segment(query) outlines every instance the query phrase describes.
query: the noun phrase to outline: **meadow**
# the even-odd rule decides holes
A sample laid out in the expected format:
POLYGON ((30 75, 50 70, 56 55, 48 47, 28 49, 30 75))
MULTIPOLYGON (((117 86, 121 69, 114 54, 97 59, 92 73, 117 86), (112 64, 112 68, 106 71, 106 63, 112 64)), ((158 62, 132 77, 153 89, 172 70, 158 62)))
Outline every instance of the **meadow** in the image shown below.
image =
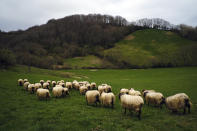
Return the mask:
POLYGON ((57 70, 59 71, 34 68, 32 67, 29 73, 27 66, 17 66, 6 70, 1 69, 0 72, 0 130, 40 130, 44 131, 57 130, 90 130, 94 131, 109 130, 117 131, 134 130, 164 130, 162 131, 171 130, 184 130, 193 131, 197 130, 197 67, 166 68, 146 69, 103 69, 95 70, 97 69, 63 70, 57 70), (70 92, 70 96, 57 99, 52 96, 50 100, 47 101, 43 100, 41 101, 37 99, 36 95, 24 91, 22 87, 16 85, 19 78, 27 78, 31 83, 38 82, 42 79, 57 80, 73 81, 75 79, 79 81, 86 80, 90 82, 96 82, 98 85, 104 83, 110 84, 112 86, 112 90, 116 95, 116 100, 114 109, 102 107, 103 106, 87 106, 84 96, 80 95, 79 92, 73 89, 70 92), (148 89, 153 89, 157 91, 162 92, 166 97, 178 93, 184 92, 190 97, 193 104, 191 110, 191 114, 182 115, 182 110, 177 113, 173 113, 167 109, 164 105, 162 109, 150 106, 144 105, 142 109, 142 113, 141 120, 138 121, 137 114, 127 112, 126 116, 122 111, 118 97, 118 93, 121 88, 133 88, 137 90, 148 89))

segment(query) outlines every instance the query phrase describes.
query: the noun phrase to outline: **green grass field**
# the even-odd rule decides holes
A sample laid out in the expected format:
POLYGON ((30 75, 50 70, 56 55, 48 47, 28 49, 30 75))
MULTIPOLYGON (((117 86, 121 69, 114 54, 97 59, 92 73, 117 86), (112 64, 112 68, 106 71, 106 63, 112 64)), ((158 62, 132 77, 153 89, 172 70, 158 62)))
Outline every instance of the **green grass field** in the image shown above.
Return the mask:
POLYGON ((121 131, 130 130, 145 130, 149 131, 156 130, 170 131, 179 130, 190 130, 197 131, 197 126, 197 67, 171 68, 149 69, 141 69, 135 70, 131 69, 119 70, 114 70, 110 69, 106 70, 66 70, 56 71, 32 68, 30 74, 27 70, 27 67, 23 66, 18 66, 7 70, 0 70, 0 130, 40 130, 44 131, 55 130, 92 130, 96 131, 105 130, 123 130, 121 131), (87 106, 84 96, 80 95, 79 92, 74 89, 70 91, 70 97, 56 99, 52 97, 49 101, 39 101, 35 95, 24 91, 21 87, 17 86, 17 80, 20 78, 28 78, 30 82, 37 82, 41 79, 59 80, 63 79, 67 81, 70 81, 75 79, 79 81, 81 80, 94 81, 98 84, 105 83, 112 85, 113 92, 117 95, 120 89, 123 88, 135 88, 136 90, 151 89, 161 92, 166 96, 172 95, 176 93, 184 92, 189 95, 193 104, 191 111, 191 114, 182 115, 183 110, 176 114, 170 112, 165 107, 161 109, 150 106, 144 105, 142 109, 142 119, 138 120, 136 113, 130 114, 128 111, 125 116, 121 110, 120 101, 118 100, 118 96, 116 96, 116 100, 114 109, 101 107, 102 106, 87 106))

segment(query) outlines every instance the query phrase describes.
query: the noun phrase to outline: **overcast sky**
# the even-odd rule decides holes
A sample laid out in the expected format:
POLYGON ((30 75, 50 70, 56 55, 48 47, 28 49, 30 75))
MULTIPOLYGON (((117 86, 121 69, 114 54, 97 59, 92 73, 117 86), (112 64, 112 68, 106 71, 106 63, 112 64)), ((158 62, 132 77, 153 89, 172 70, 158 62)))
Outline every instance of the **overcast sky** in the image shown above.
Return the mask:
POLYGON ((197 0, 0 0, 0 29, 4 31, 8 31, 22 29, 26 29, 29 27, 46 23, 49 19, 54 18, 61 18, 69 15, 78 14, 85 14, 96 13, 113 15, 114 16, 119 15, 125 18, 130 22, 138 19, 145 18, 161 18, 166 20, 173 24, 181 24, 183 23, 188 25, 197 26, 197 0))

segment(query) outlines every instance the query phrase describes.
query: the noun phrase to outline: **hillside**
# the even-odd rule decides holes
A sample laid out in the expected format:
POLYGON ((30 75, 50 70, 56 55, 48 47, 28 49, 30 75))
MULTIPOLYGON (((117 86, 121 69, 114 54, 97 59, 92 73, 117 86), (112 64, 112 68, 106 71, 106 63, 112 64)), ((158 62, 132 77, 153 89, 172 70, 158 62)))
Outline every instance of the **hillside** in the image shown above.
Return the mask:
POLYGON ((127 36, 122 40, 116 43, 114 47, 106 50, 101 53, 100 54, 106 59, 107 59, 113 63, 115 63, 121 67, 130 68, 140 68, 157 67, 161 67, 188 66, 197 65, 197 42, 196 42, 182 38, 173 32, 153 29, 148 29, 144 30, 140 30, 133 33, 127 36))

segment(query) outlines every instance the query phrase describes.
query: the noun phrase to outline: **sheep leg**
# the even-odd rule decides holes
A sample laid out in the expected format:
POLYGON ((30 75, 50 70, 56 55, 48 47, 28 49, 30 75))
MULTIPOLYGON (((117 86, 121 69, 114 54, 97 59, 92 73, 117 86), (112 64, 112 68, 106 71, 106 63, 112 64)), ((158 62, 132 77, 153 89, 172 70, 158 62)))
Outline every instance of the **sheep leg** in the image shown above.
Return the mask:
POLYGON ((188 113, 190 113, 190 103, 188 106, 188 113))
POLYGON ((141 120, 141 108, 138 113, 138 119, 141 120))

